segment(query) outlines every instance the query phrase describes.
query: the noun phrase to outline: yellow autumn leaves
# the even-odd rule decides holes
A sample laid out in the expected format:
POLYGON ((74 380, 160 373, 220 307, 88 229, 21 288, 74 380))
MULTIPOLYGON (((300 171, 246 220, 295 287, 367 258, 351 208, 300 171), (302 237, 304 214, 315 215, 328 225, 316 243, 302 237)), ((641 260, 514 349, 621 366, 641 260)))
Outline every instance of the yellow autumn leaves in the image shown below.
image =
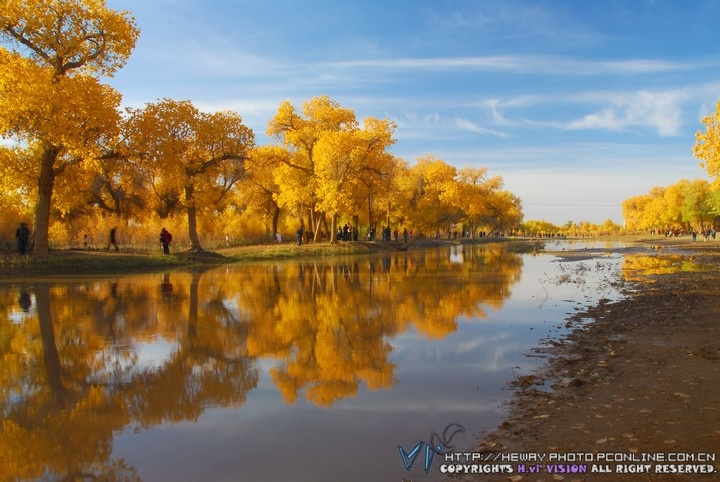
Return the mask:
POLYGON ((668 230, 682 229, 689 233, 693 229, 700 229, 711 226, 716 215, 712 200, 713 195, 710 183, 704 180, 698 179, 693 181, 683 180, 667 187, 654 187, 646 194, 633 197, 623 201, 623 214, 627 228, 632 229, 647 230, 654 229, 663 234, 668 230))
POLYGON ((0 47, 0 133, 14 142, 0 147, 0 207, 14 215, 3 220, 3 231, 32 214, 35 253, 45 253, 51 240, 74 246, 93 226, 120 223, 137 228, 147 223, 156 226, 173 216, 186 215, 185 235, 175 237, 199 251, 204 231, 223 238, 231 225, 242 236, 303 227, 315 236, 333 240, 340 222, 380 231, 382 224, 441 233, 462 222, 472 229, 514 228, 522 218, 519 198, 503 190, 500 177, 489 178, 483 169, 460 171, 441 160, 425 157, 413 167, 391 154, 396 126, 387 119, 356 119, 354 111, 325 96, 314 97, 298 107, 289 102, 281 103, 266 130, 274 144, 255 147, 255 135, 235 112, 202 113, 189 101, 162 99, 138 109, 120 109, 121 94, 100 81, 99 75, 110 76, 127 62, 140 33, 129 13, 110 10, 102 0, 28 0, 0 3, 0 36, 7 47, 0 47))
POLYGON ((700 166, 704 168, 714 180, 710 182, 701 179, 689 180, 684 179, 665 187, 654 186, 648 193, 627 199, 622 203, 623 215, 627 229, 657 230, 662 234, 681 230, 688 233, 694 230, 701 231, 716 227, 715 221, 720 213, 720 186, 718 178, 720 171, 720 133, 718 129, 720 121, 720 101, 714 113, 701 121, 705 126, 705 132, 697 132, 693 153, 701 162, 700 166))

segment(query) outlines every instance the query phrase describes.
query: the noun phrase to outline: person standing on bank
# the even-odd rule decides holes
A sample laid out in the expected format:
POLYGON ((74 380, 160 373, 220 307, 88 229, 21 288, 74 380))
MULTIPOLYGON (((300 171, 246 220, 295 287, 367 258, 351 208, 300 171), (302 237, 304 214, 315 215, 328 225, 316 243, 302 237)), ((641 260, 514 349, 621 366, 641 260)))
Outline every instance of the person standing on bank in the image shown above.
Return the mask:
POLYGON ((116 251, 119 251, 119 247, 116 242, 116 227, 112 227, 109 233, 109 242, 106 251, 109 251, 111 245, 114 245, 116 251))
POLYGON ((18 250, 20 255, 25 255, 28 246, 30 235, 30 230, 25 222, 21 222, 19 226, 16 231, 15 235, 17 240, 17 244, 18 250))
POLYGON ((300 226, 297 231, 297 234, 298 246, 301 246, 303 237, 303 228, 304 227, 300 226))
POLYGON ((169 254, 169 246, 172 240, 172 236, 170 232, 165 229, 167 228, 163 227, 160 234, 160 242, 162 243, 163 249, 163 253, 165 254, 169 254))

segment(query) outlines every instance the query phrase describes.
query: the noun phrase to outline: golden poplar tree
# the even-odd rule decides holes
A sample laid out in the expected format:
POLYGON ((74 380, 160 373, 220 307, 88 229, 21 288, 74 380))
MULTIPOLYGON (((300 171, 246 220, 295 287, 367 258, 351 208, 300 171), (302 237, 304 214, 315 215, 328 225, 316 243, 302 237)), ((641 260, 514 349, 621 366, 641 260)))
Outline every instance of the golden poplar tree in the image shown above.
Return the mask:
POLYGON ((290 102, 285 102, 280 105, 276 114, 268 123, 267 135, 278 138, 292 155, 281 163, 274 172, 276 181, 280 188, 279 203, 281 207, 287 207, 302 219, 303 214, 307 213, 313 231, 318 234, 322 213, 318 212, 317 202, 318 179, 316 173, 316 160, 315 149, 318 143, 324 136, 352 128, 356 125, 354 112, 350 109, 344 108, 326 96, 320 96, 305 102, 300 113, 290 102))
MULTIPOLYGON (((377 192, 384 187, 386 191, 390 181, 390 174, 393 170, 394 157, 385 150, 395 142, 392 136, 395 127, 390 121, 367 118, 364 123, 363 127, 339 132, 329 133, 318 142, 316 149, 316 174, 318 181, 318 205, 320 209, 331 214, 331 241, 336 231, 338 214, 343 213, 352 214, 357 219, 359 213, 377 192)), ((372 224, 372 214, 368 213, 368 223, 372 224)))
POLYGON ((271 218, 271 231, 274 238, 278 231, 278 224, 281 210, 277 199, 280 194, 280 190, 273 176, 273 169, 283 161, 287 162, 290 154, 286 149, 280 146, 262 146, 252 150, 246 164, 247 175, 242 182, 239 197, 248 210, 271 218))
POLYGON ((710 175, 717 178, 720 173, 720 103, 719 101, 713 114, 702 119, 702 123, 704 124, 706 129, 704 133, 699 131, 696 134, 696 141, 693 152, 696 157, 701 160, 701 167, 705 168, 710 175))
POLYGON ((713 193, 709 182, 701 179, 689 180, 683 179, 667 187, 654 187, 646 194, 632 197, 623 201, 623 214, 627 227, 631 229, 646 229, 655 228, 663 232, 670 228, 682 228, 687 232, 696 228, 701 230, 712 224, 717 214, 714 208, 713 193))
POLYGON ((129 125, 130 149, 137 158, 138 165, 147 170, 152 183, 152 189, 161 197, 175 194, 179 195, 187 214, 191 250, 202 251, 197 229, 197 211, 209 208, 219 208, 235 184, 245 175, 244 163, 254 145, 254 136, 252 130, 246 127, 237 113, 231 112, 202 113, 188 101, 175 101, 167 99, 160 102, 148 104, 144 109, 133 111, 129 125))
POLYGON ((646 207, 650 200, 648 195, 640 195, 625 199, 622 203, 622 214, 625 224, 628 229, 642 229, 655 227, 657 226, 646 226, 644 222, 643 215, 646 207))
POLYGON ((702 122, 705 126, 705 132, 696 132, 696 142, 693 150, 694 156, 701 160, 700 166, 704 168, 714 179, 713 185, 708 200, 709 207, 716 213, 720 213, 720 189, 718 189, 720 181, 720 101, 719 101, 713 114, 702 119, 702 122))
POLYGON ((477 227, 494 226, 499 225, 505 213, 496 210, 502 203, 498 197, 503 183, 502 178, 495 176, 488 178, 486 168, 472 168, 468 167, 460 170, 452 193, 453 203, 462 209, 469 224, 471 233, 474 238, 477 227))
POLYGON ((394 143, 392 136, 395 126, 388 120, 366 119, 361 128, 353 110, 341 106, 326 96, 319 96, 305 102, 300 113, 290 102, 282 103, 273 119, 269 122, 267 134, 280 140, 291 155, 282 158, 274 171, 275 180, 279 188, 278 205, 288 208, 301 218, 307 213, 311 228, 317 237, 321 223, 329 213, 332 225, 326 228, 329 233, 331 241, 335 241, 335 224, 339 214, 355 214, 356 197, 366 195, 360 185, 374 186, 388 178, 392 165, 392 157, 385 150, 394 143))
POLYGON ((406 177, 400 182, 406 201, 404 208, 406 215, 407 229, 411 229, 429 232, 437 232, 449 224, 459 221, 462 216, 460 209, 452 203, 457 169, 434 156, 426 155, 417 159, 417 163, 406 172, 406 177))
POLYGON ((14 137, 21 143, 36 147, 37 155, 34 160, 37 167, 34 233, 34 251, 43 255, 48 249, 48 227, 55 179, 70 165, 100 156, 95 142, 115 127, 118 119, 119 94, 109 87, 100 83, 97 76, 110 76, 125 64, 140 33, 129 14, 108 9, 103 0, 19 0, 0 2, 0 38, 12 49, 0 48, 0 134, 14 137))

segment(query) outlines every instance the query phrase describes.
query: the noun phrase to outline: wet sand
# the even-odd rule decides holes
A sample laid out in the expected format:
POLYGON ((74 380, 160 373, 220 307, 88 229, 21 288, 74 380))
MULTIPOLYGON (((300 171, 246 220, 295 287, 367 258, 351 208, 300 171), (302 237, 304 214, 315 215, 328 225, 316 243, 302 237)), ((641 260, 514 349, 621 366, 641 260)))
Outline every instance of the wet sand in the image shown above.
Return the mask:
POLYGON ((688 239, 651 241, 657 253, 672 255, 676 266, 686 268, 690 264, 699 270, 640 276, 625 286, 630 292, 628 298, 617 302, 603 301, 585 312, 573 315, 567 322, 573 328, 564 339, 550 341, 536 351, 549 357, 547 363, 536 374, 522 377, 513 382, 516 392, 506 420, 494 431, 482 435, 475 450, 502 461, 502 454, 533 452, 543 454, 589 453, 593 455, 615 453, 638 460, 648 453, 670 458, 672 453, 691 454, 712 454, 718 458, 713 462, 624 462, 625 469, 650 473, 617 473, 616 462, 595 462, 596 470, 608 468, 613 474, 590 473, 593 464, 585 464, 588 473, 548 473, 547 464, 537 474, 518 473, 516 463, 512 474, 481 475, 453 477, 449 480, 564 480, 699 481, 720 479, 720 240, 690 244, 688 239), (676 474, 657 473, 657 466, 668 464, 676 466, 701 465, 715 473, 676 474), (542 384, 553 389, 537 389, 542 384))

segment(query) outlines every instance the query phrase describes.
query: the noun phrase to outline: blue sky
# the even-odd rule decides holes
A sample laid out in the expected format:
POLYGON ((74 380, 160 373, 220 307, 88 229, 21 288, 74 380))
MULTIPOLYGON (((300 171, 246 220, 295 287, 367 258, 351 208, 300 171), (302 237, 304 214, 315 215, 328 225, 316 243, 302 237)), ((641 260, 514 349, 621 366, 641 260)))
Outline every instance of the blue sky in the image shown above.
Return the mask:
POLYGON ((165 98, 191 101, 203 111, 234 109, 255 132, 258 145, 271 143, 264 130, 281 102, 288 100, 298 107, 312 97, 326 94, 359 117, 389 118, 398 125, 393 153, 412 164, 418 156, 433 155, 457 167, 484 167, 505 180, 505 188, 522 198, 526 219, 544 219, 557 224, 584 220, 600 223, 609 217, 620 224, 622 200, 683 179, 708 178, 691 152, 703 117, 712 113, 720 97, 720 51, 717 38, 720 3, 711 0, 527 1, 505 0, 366 0, 360 1, 290 0, 106 0, 110 8, 132 11, 142 35, 128 64, 109 82, 123 94, 123 104, 136 107, 165 98))

